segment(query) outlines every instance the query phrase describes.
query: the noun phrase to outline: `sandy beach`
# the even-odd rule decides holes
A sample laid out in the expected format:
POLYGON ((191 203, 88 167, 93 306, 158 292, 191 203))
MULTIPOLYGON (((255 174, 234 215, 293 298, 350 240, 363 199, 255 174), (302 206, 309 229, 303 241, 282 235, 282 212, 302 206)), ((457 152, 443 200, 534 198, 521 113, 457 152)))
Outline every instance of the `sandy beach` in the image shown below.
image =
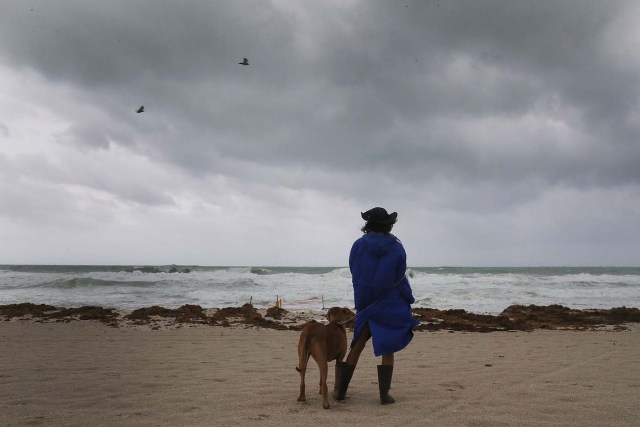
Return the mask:
MULTIPOLYGON (((445 331, 417 331, 412 343, 397 355, 392 390, 397 404, 381 407, 378 399, 376 362, 369 343, 353 378, 346 403, 332 403, 331 409, 323 410, 315 385, 318 380, 317 366, 311 362, 307 376, 307 402, 297 402, 299 376, 296 371, 298 331, 196 325, 156 330, 145 327, 111 327, 95 321, 43 323, 17 320, 0 322, 0 426, 40 425, 71 426, 101 425, 402 425, 501 426, 528 425, 635 426, 640 424, 638 397, 640 390, 640 328, 634 323, 628 331, 553 331, 472 333, 445 331)), ((333 362, 330 366, 330 389, 333 383, 333 362)))

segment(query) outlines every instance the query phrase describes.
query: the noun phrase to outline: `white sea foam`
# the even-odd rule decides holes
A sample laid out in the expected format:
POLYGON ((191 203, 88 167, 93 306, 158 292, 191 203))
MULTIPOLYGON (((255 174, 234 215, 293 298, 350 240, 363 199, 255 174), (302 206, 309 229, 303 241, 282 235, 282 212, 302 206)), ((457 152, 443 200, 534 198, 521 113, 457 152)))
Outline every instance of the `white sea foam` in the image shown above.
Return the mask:
MULTIPOLYGON (((270 307, 278 297, 282 300, 285 308, 292 310, 315 310, 336 305, 354 307, 350 271, 346 268, 268 268, 244 267, 222 268, 190 267, 187 273, 169 273, 167 268, 151 269, 147 273, 131 268, 101 267, 24 267, 2 266, 0 270, 0 304, 28 302, 68 306, 92 305, 128 309, 157 305, 174 308, 184 304, 196 304, 206 307, 238 306, 250 301, 257 307, 270 307)), ((559 304, 579 308, 640 307, 640 271, 636 269, 571 269, 567 271, 554 269, 470 269, 442 267, 426 269, 414 268, 407 271, 416 300, 415 306, 445 309, 462 309, 478 313, 498 313, 512 304, 531 304, 542 305, 559 304)))

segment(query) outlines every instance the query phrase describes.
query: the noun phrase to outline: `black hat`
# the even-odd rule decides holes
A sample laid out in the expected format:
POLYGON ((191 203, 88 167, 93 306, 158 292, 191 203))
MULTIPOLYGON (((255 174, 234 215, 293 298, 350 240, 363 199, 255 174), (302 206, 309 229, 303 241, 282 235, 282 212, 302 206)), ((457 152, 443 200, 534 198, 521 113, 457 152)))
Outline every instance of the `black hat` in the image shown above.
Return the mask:
POLYGON ((395 212, 388 214, 386 210, 381 207, 375 207, 361 214, 362 219, 368 222, 378 223, 383 224, 395 224, 397 217, 397 212, 395 212))

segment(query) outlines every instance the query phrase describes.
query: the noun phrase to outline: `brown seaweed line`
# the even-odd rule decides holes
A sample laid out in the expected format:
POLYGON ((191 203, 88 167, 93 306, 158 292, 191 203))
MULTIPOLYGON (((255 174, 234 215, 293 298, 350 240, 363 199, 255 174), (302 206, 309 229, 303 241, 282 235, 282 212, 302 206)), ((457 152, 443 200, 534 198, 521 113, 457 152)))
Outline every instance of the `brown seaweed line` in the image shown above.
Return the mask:
MULTIPOLYGON (((96 306, 85 306, 77 308, 66 308, 42 304, 22 303, 20 304, 0 305, 0 316, 8 321, 17 318, 27 320, 68 322, 76 320, 96 320, 117 328, 121 323, 137 325, 154 325, 161 320, 168 321, 175 325, 204 325, 228 327, 239 325, 280 330, 301 330, 304 324, 286 324, 288 311, 278 307, 269 307, 263 317, 252 304, 245 304, 240 307, 229 307, 209 310, 211 314, 198 305, 184 305, 176 309, 154 306, 137 309, 122 317, 115 309, 96 306)), ((557 305, 544 306, 528 305, 511 305, 498 315, 476 314, 459 309, 443 310, 428 308, 413 308, 413 315, 421 323, 413 329, 419 331, 436 331, 441 330, 479 332, 510 331, 531 331, 537 329, 556 329, 589 330, 601 329, 608 326, 614 326, 613 330, 626 330, 625 323, 640 323, 640 310, 636 308, 619 307, 608 309, 597 309, 579 310, 557 305)))

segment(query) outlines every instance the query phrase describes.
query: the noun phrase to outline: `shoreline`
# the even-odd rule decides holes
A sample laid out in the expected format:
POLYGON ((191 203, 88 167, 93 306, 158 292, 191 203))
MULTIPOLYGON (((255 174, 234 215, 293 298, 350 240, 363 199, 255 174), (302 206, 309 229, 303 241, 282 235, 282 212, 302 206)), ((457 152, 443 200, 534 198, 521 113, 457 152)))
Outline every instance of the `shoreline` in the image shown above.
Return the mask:
MULTIPOLYGON (((280 307, 257 308, 247 303, 240 307, 211 308, 205 309, 198 305, 184 305, 176 309, 154 306, 128 311, 92 306, 68 308, 42 304, 22 303, 16 304, 0 305, 0 321, 27 321, 41 323, 85 321, 97 321, 114 328, 125 327, 147 327, 155 330, 163 328, 177 328, 188 326, 249 327, 269 329, 300 331, 307 322, 313 320, 323 322, 325 310, 289 311, 280 307)), ((476 314, 460 309, 443 310, 428 308, 413 308, 413 317, 421 323, 413 331, 437 331, 441 330, 475 332, 554 330, 604 330, 623 331, 629 329, 629 324, 640 323, 640 309, 624 307, 579 310, 557 305, 544 306, 528 305, 511 305, 498 315, 476 314)), ((353 322, 348 322, 345 326, 350 329, 353 322)))

